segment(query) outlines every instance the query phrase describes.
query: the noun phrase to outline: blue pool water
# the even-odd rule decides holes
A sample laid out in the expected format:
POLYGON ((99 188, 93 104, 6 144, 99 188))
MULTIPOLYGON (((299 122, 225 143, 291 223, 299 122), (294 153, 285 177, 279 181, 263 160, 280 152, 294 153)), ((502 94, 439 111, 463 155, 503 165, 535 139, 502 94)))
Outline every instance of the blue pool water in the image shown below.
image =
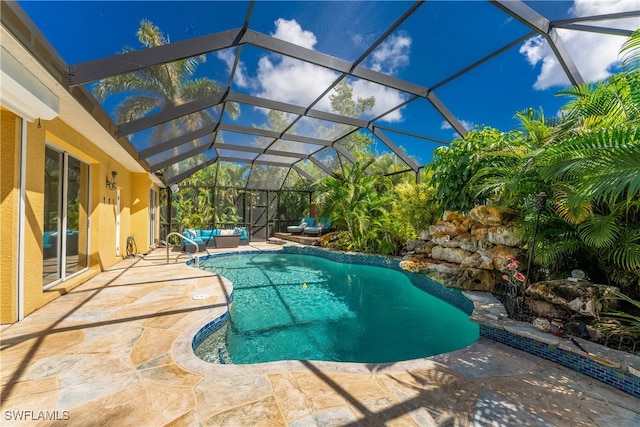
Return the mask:
POLYGON ((245 364, 282 360, 317 360, 379 363, 413 359, 456 350, 474 342, 479 336, 478 325, 470 321, 467 314, 413 285, 405 273, 387 268, 352 264, 344 264, 313 256, 276 253, 261 253, 210 258, 201 263, 201 268, 223 275, 234 284, 234 297, 229 309, 228 325, 203 342, 195 351, 201 358, 214 362, 245 364))

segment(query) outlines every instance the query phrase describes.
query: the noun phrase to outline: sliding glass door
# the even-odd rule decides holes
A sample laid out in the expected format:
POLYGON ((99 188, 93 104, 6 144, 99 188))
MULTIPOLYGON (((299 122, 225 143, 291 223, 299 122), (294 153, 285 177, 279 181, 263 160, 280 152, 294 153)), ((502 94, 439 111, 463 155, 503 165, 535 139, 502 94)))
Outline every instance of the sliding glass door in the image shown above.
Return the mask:
POLYGON ((44 215, 43 246, 43 286, 47 288, 79 272, 88 268, 89 228, 88 204, 89 200, 89 165, 63 151, 57 150, 51 147, 46 147, 45 162, 44 215))

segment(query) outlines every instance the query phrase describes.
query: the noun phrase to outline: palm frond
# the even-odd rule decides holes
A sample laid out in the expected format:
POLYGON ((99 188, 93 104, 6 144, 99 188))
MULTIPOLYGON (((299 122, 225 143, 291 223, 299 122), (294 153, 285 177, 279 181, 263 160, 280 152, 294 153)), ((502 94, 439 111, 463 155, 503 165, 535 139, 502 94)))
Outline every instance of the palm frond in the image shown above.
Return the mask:
POLYGON ((640 29, 636 29, 630 37, 625 41, 621 47, 620 53, 622 57, 622 65, 624 70, 627 71, 637 72, 640 68, 640 29))
POLYGON ((623 229, 615 245, 612 245, 607 256, 615 265, 629 271, 640 270, 640 227, 631 228, 632 226, 628 225, 628 227, 623 229))
POLYGON ((640 127, 620 125, 583 133, 571 138, 541 153, 539 157, 539 162, 545 166, 544 173, 553 179, 575 181, 576 192, 581 194, 585 199, 606 199, 610 201, 625 197, 629 200, 640 194, 640 127))
POLYGON ((118 123, 126 123, 130 121, 138 119, 146 115, 150 112, 154 110, 162 107, 164 103, 163 100, 156 97, 148 96, 142 96, 126 98, 121 101, 116 107, 116 111, 118 123))
POLYGON ((586 220, 591 215, 593 210, 591 203, 576 195, 575 189, 568 182, 558 182, 553 187, 553 205, 560 218, 573 224, 578 224, 586 220))
POLYGON ((592 214, 589 219, 579 225, 578 230, 581 238, 586 244, 595 248, 606 248, 614 245, 620 233, 619 222, 616 215, 604 215, 592 214))

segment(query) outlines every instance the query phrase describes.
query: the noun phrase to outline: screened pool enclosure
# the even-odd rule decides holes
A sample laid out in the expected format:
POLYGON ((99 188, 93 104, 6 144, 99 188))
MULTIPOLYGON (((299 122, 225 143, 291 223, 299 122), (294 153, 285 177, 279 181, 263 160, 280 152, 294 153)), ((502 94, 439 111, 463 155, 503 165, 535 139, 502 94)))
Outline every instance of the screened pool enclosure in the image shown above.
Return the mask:
MULTIPOLYGON (((597 80, 616 70, 603 59, 605 70, 594 72, 592 57, 617 48, 638 26, 640 11, 637 2, 617 2, 617 9, 588 7, 584 2, 507 1, 359 2, 98 2, 102 13, 66 23, 47 11, 58 2, 3 2, 3 21, 12 26, 11 14, 27 14, 35 25, 30 31, 43 33, 50 43, 49 67, 79 100, 144 168, 157 174, 168 187, 163 199, 194 208, 189 212, 164 210, 174 229, 190 222, 212 227, 222 224, 249 226, 255 239, 264 239, 309 212, 315 182, 354 162, 374 160, 367 172, 392 176, 398 180, 419 180, 422 167, 431 161, 433 150, 467 133, 474 126, 488 125, 507 130, 514 127, 513 114, 525 108, 542 106, 551 117, 565 101, 553 96, 564 87, 597 80)), ((80 15, 94 2, 73 2, 73 13, 80 15)))

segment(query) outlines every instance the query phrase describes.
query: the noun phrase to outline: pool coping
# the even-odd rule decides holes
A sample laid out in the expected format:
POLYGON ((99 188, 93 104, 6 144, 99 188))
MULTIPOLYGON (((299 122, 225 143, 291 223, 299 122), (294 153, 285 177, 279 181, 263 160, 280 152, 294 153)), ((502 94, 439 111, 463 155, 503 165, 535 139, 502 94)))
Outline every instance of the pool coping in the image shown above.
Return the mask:
MULTIPOLYGON (((430 280, 424 283, 435 283, 437 287, 429 286, 436 291, 434 295, 465 311, 480 328, 480 335, 554 362, 595 379, 640 399, 640 357, 588 341, 575 338, 588 353, 579 350, 570 339, 538 331, 531 324, 508 319, 504 308, 500 302, 489 293, 452 290, 430 280), (451 295, 460 294, 470 304, 451 302, 451 295), (447 299, 440 297, 437 293, 444 295, 447 299)), ((201 359, 195 354, 193 345, 196 335, 207 326, 215 322, 229 311, 220 307, 220 313, 212 319, 210 313, 180 335, 173 346, 173 355, 178 364, 191 371, 207 375, 231 375, 258 374, 306 369, 312 363, 314 367, 331 372, 358 373, 379 373, 404 371, 419 368, 431 368, 442 365, 434 360, 438 355, 404 361, 383 363, 370 363, 315 361, 281 361, 239 365, 210 363, 201 359)), ((399 268, 400 258, 332 250, 324 248, 285 245, 278 252, 318 256, 340 262, 380 266, 404 271, 399 268)), ((217 257, 267 252, 262 250, 253 250, 211 254, 200 258, 200 260, 217 257)), ((227 278, 222 278, 232 299, 233 286, 227 278)), ((227 307, 228 300, 222 295, 217 302, 227 307)), ((187 264, 193 264, 196 260, 190 260, 187 264)))

